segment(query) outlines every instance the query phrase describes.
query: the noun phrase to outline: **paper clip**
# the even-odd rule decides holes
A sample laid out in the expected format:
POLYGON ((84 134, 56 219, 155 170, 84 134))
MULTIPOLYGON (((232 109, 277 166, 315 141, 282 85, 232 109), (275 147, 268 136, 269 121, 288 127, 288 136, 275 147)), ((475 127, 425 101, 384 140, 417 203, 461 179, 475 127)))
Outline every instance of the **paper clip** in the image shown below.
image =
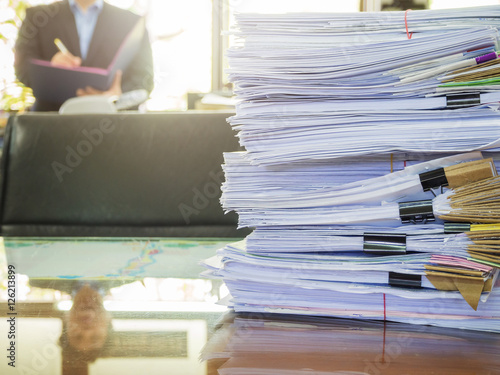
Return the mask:
POLYGON ((432 200, 424 200, 420 201, 400 202, 399 205, 399 212, 402 223, 424 223, 432 221, 435 221, 433 210, 432 200))
POLYGON ((389 272, 389 284, 390 286, 410 288, 422 288, 422 279, 421 275, 404 274, 395 272, 389 272))
POLYGON ((471 225, 468 223, 463 223, 447 222, 445 223, 444 224, 444 233, 446 234, 461 233, 470 231, 471 225))
POLYGON ((436 196, 432 189, 441 187, 441 191, 444 186, 448 186, 448 181, 445 172, 444 168, 440 168, 435 170, 430 171, 419 174, 420 181, 424 192, 429 190, 436 196))
POLYGON ((456 109, 469 107, 479 105, 481 104, 480 93, 476 94, 464 94, 446 95, 446 109, 456 109))
POLYGON ((368 254, 381 255, 402 255, 406 254, 406 234, 386 233, 381 233, 369 232, 363 234, 363 251, 368 254))

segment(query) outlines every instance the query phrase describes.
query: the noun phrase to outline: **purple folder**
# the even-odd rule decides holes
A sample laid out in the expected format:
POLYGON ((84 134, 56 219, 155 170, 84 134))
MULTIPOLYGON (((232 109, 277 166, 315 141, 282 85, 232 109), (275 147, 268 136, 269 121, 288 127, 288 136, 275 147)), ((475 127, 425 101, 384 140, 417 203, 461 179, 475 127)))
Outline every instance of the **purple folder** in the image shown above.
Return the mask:
POLYGON ((36 98, 46 101, 58 103, 62 103, 68 99, 76 96, 77 89, 90 86, 102 91, 109 89, 117 70, 125 70, 139 50, 145 31, 145 22, 144 18, 140 18, 134 27, 128 34, 120 46, 116 54, 107 69, 91 67, 79 67, 71 68, 54 65, 47 61, 36 59, 31 59, 30 70, 30 75, 31 87, 36 98))

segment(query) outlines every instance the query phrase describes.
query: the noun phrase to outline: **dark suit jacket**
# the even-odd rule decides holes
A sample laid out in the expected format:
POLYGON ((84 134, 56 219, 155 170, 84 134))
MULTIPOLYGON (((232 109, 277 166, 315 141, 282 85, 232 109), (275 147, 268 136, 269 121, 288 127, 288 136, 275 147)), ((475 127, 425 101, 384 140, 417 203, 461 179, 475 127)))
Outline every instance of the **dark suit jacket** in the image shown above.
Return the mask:
MULTIPOLYGON (((47 5, 36 6, 27 9, 25 19, 20 29, 15 49, 15 68, 18 79, 27 86, 30 87, 29 64, 31 59, 51 60, 58 50, 54 43, 54 38, 59 38, 73 55, 81 57, 79 39, 73 13, 67 0, 63 0, 47 5)), ((104 3, 102 10, 98 18, 86 58, 81 65, 107 69, 123 40, 138 20, 139 16, 128 11, 104 3)), ((122 83, 122 91, 125 92, 137 89, 145 89, 150 93, 153 87, 153 75, 152 52, 148 36, 146 32, 140 50, 128 68, 123 72, 122 83)), ((47 111, 58 110, 62 103, 41 102, 37 100, 35 110, 47 111)))

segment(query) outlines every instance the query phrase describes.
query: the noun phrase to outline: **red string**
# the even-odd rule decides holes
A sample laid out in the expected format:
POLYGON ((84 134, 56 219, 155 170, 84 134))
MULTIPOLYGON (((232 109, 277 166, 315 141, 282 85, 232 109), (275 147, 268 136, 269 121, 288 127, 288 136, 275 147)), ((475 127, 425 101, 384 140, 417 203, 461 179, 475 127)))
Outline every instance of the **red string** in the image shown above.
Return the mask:
POLYGON ((412 37, 413 33, 409 33, 408 29, 407 16, 408 11, 412 10, 411 9, 407 9, 405 12, 404 21, 405 19, 405 25, 407 37, 409 39, 413 38, 412 37))
POLYGON ((384 363, 385 363, 385 354, 386 336, 386 295, 387 294, 383 293, 384 315, 384 322, 383 341, 383 346, 381 362, 384 363))
MULTIPOLYGON (((381 363, 385 363, 385 355, 386 337, 386 321, 384 321, 383 339, 383 347, 381 363)), ((385 298, 385 293, 384 296, 385 298)))
POLYGON ((386 296, 384 292, 383 296, 384 312, 384 322, 386 319, 386 296))

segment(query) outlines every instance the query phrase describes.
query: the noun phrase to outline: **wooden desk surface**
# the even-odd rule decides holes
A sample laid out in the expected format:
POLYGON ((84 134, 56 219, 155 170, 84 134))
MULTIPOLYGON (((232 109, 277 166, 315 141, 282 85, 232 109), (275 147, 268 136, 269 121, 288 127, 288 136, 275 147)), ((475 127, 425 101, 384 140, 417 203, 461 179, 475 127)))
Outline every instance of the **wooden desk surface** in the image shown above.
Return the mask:
POLYGON ((400 324, 332 319, 321 319, 317 321, 284 316, 278 317, 258 316, 239 317, 224 324, 207 348, 204 354, 208 360, 209 374, 323 374, 412 374, 500 374, 500 335, 486 332, 479 332, 400 324))

